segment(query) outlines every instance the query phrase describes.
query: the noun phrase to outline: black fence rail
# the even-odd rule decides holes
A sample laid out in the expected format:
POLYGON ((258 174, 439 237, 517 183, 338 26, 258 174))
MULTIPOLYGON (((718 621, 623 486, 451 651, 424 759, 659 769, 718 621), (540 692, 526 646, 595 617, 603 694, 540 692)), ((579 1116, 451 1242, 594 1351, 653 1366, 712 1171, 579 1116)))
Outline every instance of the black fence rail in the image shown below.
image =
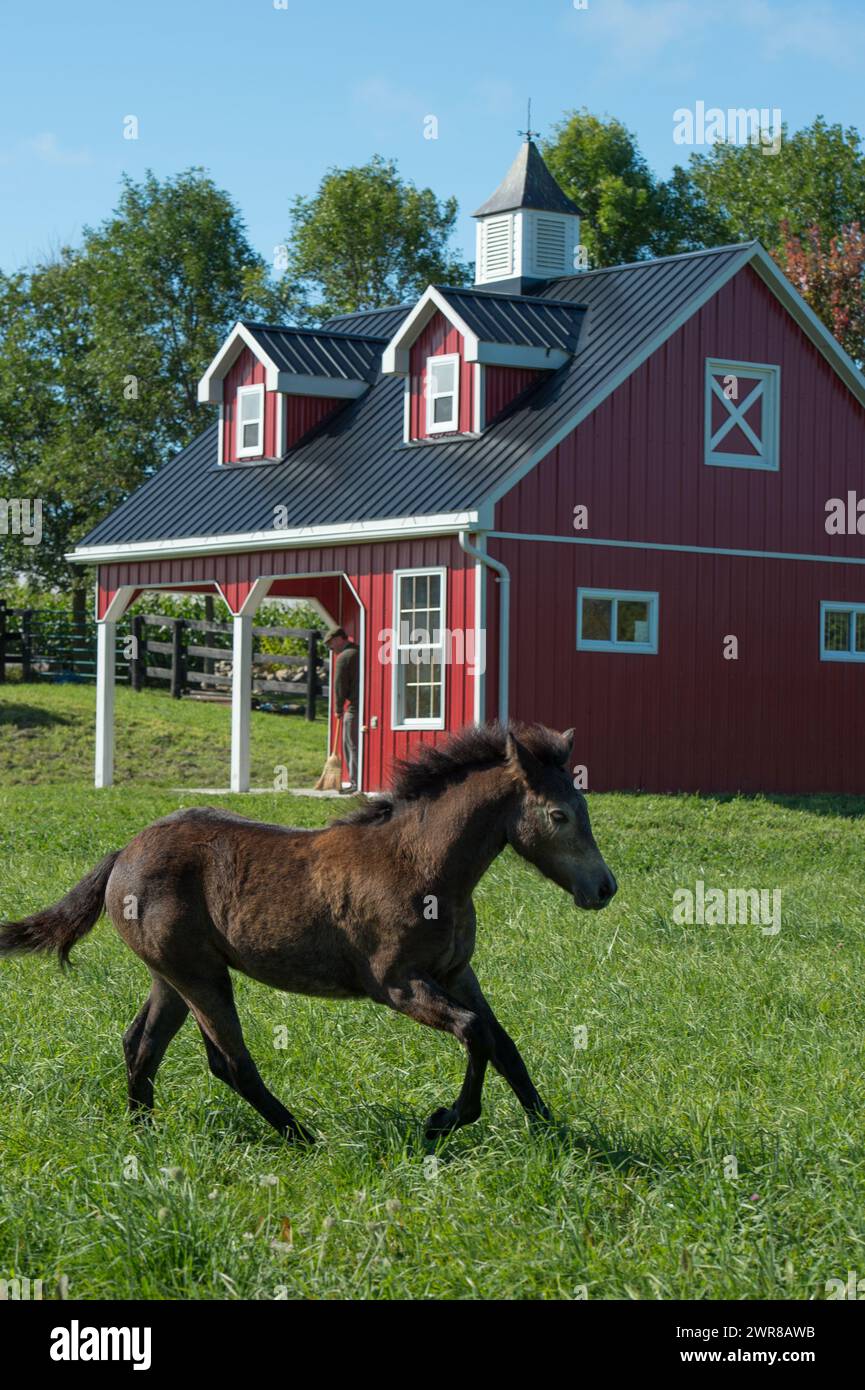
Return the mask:
MULTIPOLYGON (((22 680, 87 681, 96 678, 97 623, 90 617, 78 618, 70 612, 9 607, 0 599, 0 682, 6 681, 7 667, 19 667, 22 680)), ((123 628, 118 623, 117 675, 119 680, 128 679, 128 663, 123 628)))
MULTIPOLYGON (((177 618, 147 614, 134 616, 131 626, 130 682, 135 689, 141 689, 145 679, 169 682, 171 694, 178 698, 196 688, 198 692, 228 692, 232 682, 232 624, 211 620, 177 618), (164 630, 164 638, 149 638, 147 626, 164 630), (151 655, 157 659, 156 664, 149 664, 151 655)), ((263 694, 304 696, 306 718, 315 719, 317 698, 327 693, 322 677, 327 662, 320 654, 321 633, 316 630, 274 626, 254 627, 252 631, 254 648, 263 639, 291 639, 306 643, 305 655, 253 650, 252 692, 254 697, 263 694), (288 669, 289 677, 280 678, 276 673, 288 669), (267 667, 276 668, 276 672, 265 671, 267 667)))
MULTIPOLYGON (((160 614, 137 614, 116 624, 116 680, 140 691, 149 685, 167 683, 173 697, 200 695, 225 698, 232 686, 233 625, 213 619, 189 619, 160 614)), ((0 599, 0 683, 6 680, 7 667, 18 667, 22 680, 88 681, 96 678, 97 623, 91 618, 78 619, 60 611, 10 608, 0 599)), ((253 626, 253 702, 262 695, 302 696, 307 719, 315 719, 317 699, 326 695, 327 659, 321 653, 321 634, 318 630, 275 626, 253 626), (269 639, 304 643, 304 654, 263 650, 262 643, 269 639)))

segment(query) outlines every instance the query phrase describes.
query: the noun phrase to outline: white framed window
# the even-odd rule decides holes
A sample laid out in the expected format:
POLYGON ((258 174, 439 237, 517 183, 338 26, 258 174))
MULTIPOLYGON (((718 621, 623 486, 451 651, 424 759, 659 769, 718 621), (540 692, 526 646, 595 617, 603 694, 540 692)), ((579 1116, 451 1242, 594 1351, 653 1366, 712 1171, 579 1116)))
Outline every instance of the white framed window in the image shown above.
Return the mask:
POLYGON ((459 379, 460 359, 458 353, 428 357, 426 363, 426 434, 459 430, 459 379))
POLYGON ((865 603, 844 603, 833 601, 822 601, 820 607, 820 656, 822 661, 865 662, 865 603))
POLYGON ((429 728, 445 728, 445 712, 446 569, 437 567, 412 570, 394 571, 393 611, 394 657, 392 727, 396 729, 429 728))
POLYGON ((264 426, 265 386, 262 384, 239 387, 237 392, 236 453, 238 458, 260 455, 264 453, 264 426))
POLYGON ((708 465, 777 471, 779 467, 780 366, 707 358, 705 377, 705 445, 704 462, 708 465))
POLYGON ((607 651, 641 653, 658 653, 658 617, 659 597, 656 592, 579 588, 577 594, 577 649, 587 651, 607 651))

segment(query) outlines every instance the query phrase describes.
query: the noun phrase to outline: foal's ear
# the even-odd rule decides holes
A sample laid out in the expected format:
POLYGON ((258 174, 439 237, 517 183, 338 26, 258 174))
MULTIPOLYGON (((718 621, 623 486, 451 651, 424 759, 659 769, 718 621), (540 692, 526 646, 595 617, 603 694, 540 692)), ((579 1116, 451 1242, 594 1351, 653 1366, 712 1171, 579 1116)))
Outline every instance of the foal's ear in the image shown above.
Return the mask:
POLYGON ((506 752, 507 764, 511 770, 520 774, 527 780, 540 774, 542 767, 539 761, 529 749, 509 732, 506 738, 506 752))
POLYGON ((562 732, 561 736, 566 746, 566 752, 562 762, 562 766, 569 766, 573 752, 575 732, 574 727, 562 732))

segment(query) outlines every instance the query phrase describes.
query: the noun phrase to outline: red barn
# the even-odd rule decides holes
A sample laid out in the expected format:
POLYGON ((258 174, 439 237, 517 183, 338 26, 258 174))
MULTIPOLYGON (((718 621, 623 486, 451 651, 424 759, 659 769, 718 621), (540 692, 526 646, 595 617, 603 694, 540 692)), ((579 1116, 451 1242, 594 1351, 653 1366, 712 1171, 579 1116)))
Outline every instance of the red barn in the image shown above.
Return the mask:
POLYGON ((599 270, 581 270, 580 213, 556 185, 532 141, 525 142, 502 186, 478 211, 477 283, 471 288, 429 287, 417 304, 344 316, 314 331, 239 322, 200 381, 199 398, 219 416, 84 540, 73 559, 98 566, 100 645, 96 784, 112 781, 114 626, 136 594, 152 586, 221 593, 235 616, 231 785, 249 786, 250 625, 264 596, 311 597, 361 647, 360 784, 367 791, 385 786, 394 758, 476 720, 499 716, 577 728, 575 760, 589 789, 816 792, 865 792, 865 379, 757 242, 599 270))

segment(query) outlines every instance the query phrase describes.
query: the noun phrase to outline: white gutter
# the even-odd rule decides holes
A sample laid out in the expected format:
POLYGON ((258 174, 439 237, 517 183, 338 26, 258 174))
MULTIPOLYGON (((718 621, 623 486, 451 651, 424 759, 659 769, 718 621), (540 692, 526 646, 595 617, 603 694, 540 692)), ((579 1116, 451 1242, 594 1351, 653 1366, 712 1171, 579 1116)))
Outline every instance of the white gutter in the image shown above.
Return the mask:
POLYGON ((486 552, 475 547, 469 540, 469 532, 461 529, 458 534, 459 545, 464 552, 495 572, 500 586, 498 688, 499 721, 506 727, 509 719, 508 694, 509 662, 509 619, 510 597, 510 574, 504 563, 490 556, 486 552))
POLYGON ((337 544, 344 545, 392 539, 407 539, 418 536, 455 533, 479 520, 477 511, 464 511, 459 513, 431 515, 323 525, 214 536, 82 546, 64 556, 69 562, 88 565, 151 560, 175 557, 208 556, 252 550, 260 551, 337 544))

